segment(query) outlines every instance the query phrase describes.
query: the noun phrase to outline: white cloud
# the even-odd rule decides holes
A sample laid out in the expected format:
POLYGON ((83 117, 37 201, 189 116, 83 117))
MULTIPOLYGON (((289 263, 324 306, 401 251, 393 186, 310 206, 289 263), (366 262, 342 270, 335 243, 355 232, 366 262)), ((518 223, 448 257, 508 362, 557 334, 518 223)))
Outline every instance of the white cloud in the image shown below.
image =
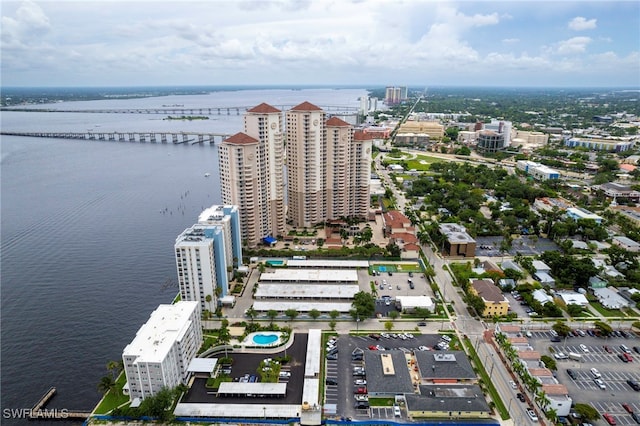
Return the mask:
POLYGON ((595 29, 597 25, 596 26, 597 19, 592 19, 588 20, 583 17, 579 16, 574 18, 568 23, 568 27, 572 30, 577 31, 581 31, 595 29))
POLYGON ((573 38, 559 42, 557 45, 554 53, 561 55, 567 55, 583 53, 586 51, 587 45, 593 40, 589 37, 573 37, 573 38))
POLYGON ((517 43, 521 40, 517 38, 505 38, 507 39, 502 39, 502 43, 506 44, 510 44, 517 43))

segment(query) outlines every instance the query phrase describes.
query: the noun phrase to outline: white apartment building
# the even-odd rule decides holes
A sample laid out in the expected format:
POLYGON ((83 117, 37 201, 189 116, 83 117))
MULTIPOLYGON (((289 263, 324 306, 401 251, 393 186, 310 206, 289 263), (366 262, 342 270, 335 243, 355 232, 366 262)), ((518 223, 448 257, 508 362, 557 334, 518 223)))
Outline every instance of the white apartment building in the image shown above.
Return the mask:
POLYGON ((238 133, 226 139, 219 147, 219 160, 222 198, 224 203, 238 205, 240 213, 242 238, 249 247, 257 246, 265 237, 277 237, 285 232, 286 214, 284 196, 284 142, 281 111, 267 104, 263 103, 248 110, 244 117, 244 132, 238 133))
POLYGON ((225 251, 225 237, 223 227, 196 224, 184 231, 178 236, 174 247, 175 251, 177 271, 181 300, 198 302, 201 310, 214 311, 217 304, 216 287, 220 287, 220 295, 224 297, 228 292, 228 286, 227 267, 225 251), (207 303, 207 296, 211 296, 211 300, 207 303))
POLYGON ((124 392, 128 392, 133 405, 137 405, 141 400, 154 395, 163 388, 172 388, 182 383, 186 384, 188 366, 202 344, 202 332, 199 303, 191 301, 181 301, 171 305, 159 305, 157 309, 153 311, 149 319, 138 331, 132 342, 124 348, 122 356, 127 382, 124 392))

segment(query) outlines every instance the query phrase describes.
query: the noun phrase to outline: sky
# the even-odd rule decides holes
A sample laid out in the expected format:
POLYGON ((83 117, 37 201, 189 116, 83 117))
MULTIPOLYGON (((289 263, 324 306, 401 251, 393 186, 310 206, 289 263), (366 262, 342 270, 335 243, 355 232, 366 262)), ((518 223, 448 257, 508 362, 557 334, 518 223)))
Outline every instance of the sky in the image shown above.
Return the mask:
POLYGON ((180 86, 203 85, 304 85, 407 86, 640 87, 640 1, 540 1, 298 0, 119 1, 1 0, 1 86, 180 86))

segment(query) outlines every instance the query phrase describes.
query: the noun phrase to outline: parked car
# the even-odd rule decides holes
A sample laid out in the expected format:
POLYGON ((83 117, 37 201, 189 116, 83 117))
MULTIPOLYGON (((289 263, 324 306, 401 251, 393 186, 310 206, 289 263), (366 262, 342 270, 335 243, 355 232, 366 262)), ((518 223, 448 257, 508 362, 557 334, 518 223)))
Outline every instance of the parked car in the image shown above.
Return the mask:
POLYGON ((627 379, 627 383, 632 389, 636 391, 640 391, 640 383, 632 379, 627 379))
POLYGON ((604 382, 599 378, 595 378, 594 381, 595 383, 600 389, 605 390, 606 388, 606 386, 604 382))
POLYGON ((631 412, 631 417, 634 419, 637 424, 640 424, 640 414, 639 414, 636 412, 632 413, 631 412))
POLYGON ((396 417, 401 417, 401 411, 399 406, 398 405, 394 405, 393 408, 395 418, 396 417))
POLYGON ((633 413, 634 411, 633 407, 630 405, 626 403, 623 403, 622 406, 628 413, 633 413))
POLYGON ((617 424, 615 418, 608 413, 603 413, 603 417, 607 422, 609 425, 613 425, 612 426, 617 424))
POLYGON ((599 378, 601 377, 601 373, 595 368, 591 368, 590 371, 594 378, 599 378))
POLYGON ((634 351, 639 354, 640 354, 640 347, 638 346, 633 346, 633 351, 634 351))
POLYGON ((569 376, 573 379, 576 379, 576 375, 574 371, 570 369, 567 369, 566 371, 569 376))
POLYGON ((579 345, 582 351, 586 353, 589 353, 589 350, 586 345, 582 344, 579 345))
POLYGON ((611 348, 606 345, 604 345, 603 348, 607 353, 611 353, 613 352, 611 348))
POLYGON ((325 383, 327 385, 338 385, 338 382, 336 378, 326 378, 325 383))
POLYGON ((367 388, 363 386, 361 387, 357 387, 354 393, 359 394, 366 394, 367 392, 367 388))

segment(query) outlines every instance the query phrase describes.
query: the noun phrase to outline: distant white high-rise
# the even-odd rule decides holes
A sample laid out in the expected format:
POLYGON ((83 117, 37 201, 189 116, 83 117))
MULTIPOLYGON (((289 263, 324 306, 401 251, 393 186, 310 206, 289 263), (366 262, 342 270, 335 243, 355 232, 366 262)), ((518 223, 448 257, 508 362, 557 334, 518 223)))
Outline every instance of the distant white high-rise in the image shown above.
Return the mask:
POLYGON ((185 384, 188 377, 187 370, 190 362, 196 355, 203 342, 199 303, 191 301, 181 301, 171 305, 160 305, 151 315, 148 321, 139 329, 131 343, 124 348, 122 358, 127 381, 125 391, 129 393, 130 401, 141 400, 154 395, 163 388, 172 388, 180 384, 185 384))

